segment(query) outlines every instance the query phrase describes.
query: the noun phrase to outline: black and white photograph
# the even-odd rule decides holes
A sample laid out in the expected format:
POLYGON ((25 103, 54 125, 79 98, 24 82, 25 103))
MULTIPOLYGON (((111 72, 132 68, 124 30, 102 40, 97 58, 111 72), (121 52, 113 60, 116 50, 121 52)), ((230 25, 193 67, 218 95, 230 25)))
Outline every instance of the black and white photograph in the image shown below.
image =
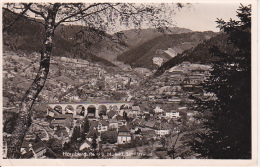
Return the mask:
POLYGON ((11 2, 5 1, 2 5, 2 117, 1 124, 2 134, 2 159, 25 159, 29 161, 37 159, 112 159, 140 159, 144 160, 151 159, 165 159, 173 161, 182 160, 253 160, 253 150, 256 146, 253 142, 256 133, 253 123, 254 115, 253 90, 253 75, 252 64, 254 59, 252 47, 253 35, 253 13, 256 8, 256 1, 227 1, 180 2, 175 1, 127 2, 97 2, 93 1, 73 2, 39 2, 11 2))

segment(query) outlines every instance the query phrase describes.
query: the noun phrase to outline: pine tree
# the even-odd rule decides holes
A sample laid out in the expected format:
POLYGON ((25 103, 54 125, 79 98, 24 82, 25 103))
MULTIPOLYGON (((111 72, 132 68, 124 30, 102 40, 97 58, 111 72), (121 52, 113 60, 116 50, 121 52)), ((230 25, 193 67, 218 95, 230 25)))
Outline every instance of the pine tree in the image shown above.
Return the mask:
POLYGON ((228 41, 227 45, 230 45, 237 51, 232 54, 227 54, 227 52, 220 51, 220 48, 216 47, 212 47, 210 51, 213 56, 217 56, 221 59, 214 64, 209 80, 205 82, 204 89, 208 92, 213 92, 218 100, 199 102, 200 110, 204 115, 204 128, 206 128, 206 132, 198 134, 199 140, 194 140, 191 144, 194 151, 201 154, 202 157, 217 159, 251 159, 251 5, 245 6, 241 5, 236 13, 239 18, 239 21, 231 20, 227 23, 221 19, 217 19, 218 27, 228 35, 228 41))
POLYGON ((81 136, 79 127, 76 126, 73 131, 73 133, 71 139, 72 142, 77 142, 77 139, 81 136))
POLYGON ((98 134, 94 133, 92 138, 92 142, 91 145, 94 151, 94 156, 91 158, 96 158, 94 159, 98 158, 97 151, 96 149, 98 145, 97 142, 97 135, 98 134))
POLYGON ((89 122, 87 117, 85 117, 84 122, 84 128, 83 129, 84 133, 88 133, 90 128, 89 122))
POLYGON ((97 134, 95 132, 93 135, 91 147, 92 145, 93 149, 96 149, 97 147, 97 134))

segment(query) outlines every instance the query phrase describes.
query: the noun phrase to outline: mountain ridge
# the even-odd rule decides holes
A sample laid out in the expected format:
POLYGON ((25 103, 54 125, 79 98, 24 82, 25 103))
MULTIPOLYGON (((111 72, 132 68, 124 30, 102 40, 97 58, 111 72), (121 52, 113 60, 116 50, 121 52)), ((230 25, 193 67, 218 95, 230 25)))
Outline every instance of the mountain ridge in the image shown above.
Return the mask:
POLYGON ((216 47, 220 49, 223 53, 226 53, 232 55, 235 51, 235 50, 232 46, 228 44, 228 36, 224 33, 219 33, 218 35, 207 40, 202 43, 198 44, 195 48, 192 48, 183 52, 175 57, 166 62, 160 67, 157 70, 154 74, 155 77, 159 76, 165 72, 167 70, 183 62, 184 61, 188 61, 191 63, 212 64, 214 64, 215 61, 219 60, 219 57, 212 54, 212 49, 216 48, 216 47))
MULTIPOLYGON (((97 60, 105 64, 109 65, 114 66, 112 61, 116 60, 117 56, 128 50, 130 48, 140 44, 154 37, 164 34, 154 29, 126 30, 122 31, 112 34, 108 34, 104 32, 100 31, 88 31, 85 27, 78 25, 63 25, 56 28, 52 52, 52 55, 57 56, 62 56, 74 58, 79 56, 74 53, 79 49, 75 46, 79 43, 83 44, 80 47, 86 47, 86 50, 82 51, 79 57, 84 58, 85 51, 86 52, 88 60, 97 60), (79 42, 78 36, 81 32, 85 32, 85 37, 83 34, 81 41, 79 42), (87 35, 91 35, 92 39, 86 40, 87 35), (117 36, 124 34, 122 38, 117 36), (99 33, 104 35, 100 37, 99 33), (140 42, 136 43, 137 39, 140 42), (85 40, 87 43, 83 43, 85 40), (112 63, 108 63, 109 60, 112 63)), ((7 31, 3 33, 4 42, 3 45, 9 47, 11 50, 18 51, 18 50, 29 53, 35 52, 40 53, 40 51, 44 37, 44 28, 41 24, 28 20, 24 18, 20 18, 14 25, 7 29, 7 31)), ((4 10, 3 25, 8 25, 15 17, 14 15, 4 10)), ((172 27, 167 29, 164 33, 176 33, 187 32, 192 31, 188 29, 175 27, 172 27)))
POLYGON ((210 38, 215 36, 218 34, 211 31, 208 31, 204 32, 192 32, 177 34, 172 34, 160 36, 154 38, 121 54, 117 58, 118 61, 121 61, 134 67, 144 67, 152 70, 158 68, 158 66, 153 65, 151 60, 155 57, 159 57, 164 58, 164 62, 168 61, 168 60, 172 57, 165 52, 165 51, 169 49, 169 48, 173 49, 177 47, 179 48, 177 52, 182 52, 188 49, 195 47, 199 44, 206 40, 210 39, 210 38), (158 47, 158 43, 162 43, 160 47, 158 47), (167 56, 165 55, 168 55, 168 59, 167 56), (157 53, 160 52, 159 54, 157 53))

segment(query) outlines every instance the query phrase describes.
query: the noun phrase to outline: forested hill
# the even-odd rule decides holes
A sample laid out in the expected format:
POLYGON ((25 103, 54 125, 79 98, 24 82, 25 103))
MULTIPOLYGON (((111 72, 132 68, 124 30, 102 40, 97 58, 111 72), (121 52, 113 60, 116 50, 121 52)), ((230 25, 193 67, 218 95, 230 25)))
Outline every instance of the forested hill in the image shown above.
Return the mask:
POLYGON ((211 54, 214 53, 214 49, 218 49, 224 53, 232 55, 233 52, 234 54, 234 48, 230 45, 228 41, 227 36, 225 33, 220 33, 219 35, 203 42, 204 43, 199 44, 194 48, 187 50, 166 62, 156 71, 154 75, 158 76, 162 74, 167 70, 183 62, 184 61, 188 61, 192 63, 211 64, 220 58, 217 55, 211 54))
MULTIPOLYGON (((92 29, 85 30, 87 28, 82 26, 76 25, 61 25, 57 27, 55 32, 54 43, 52 53, 52 55, 57 56, 63 56, 71 58, 78 58, 85 59, 91 62, 98 62, 108 66, 116 66, 110 62, 115 60, 117 56, 128 50, 128 49, 139 45, 155 37, 160 36, 163 34, 154 29, 150 29, 130 30, 123 31, 113 34, 108 34, 103 31, 99 31, 92 29)), ((2 44, 6 47, 15 52, 20 51, 27 53, 37 52, 39 53, 41 48, 44 37, 44 27, 42 24, 34 22, 24 18, 20 18, 15 24, 6 30, 3 34, 4 43, 2 44)), ((9 25, 17 16, 14 15, 6 11, 3 11, 3 26, 9 25)), ((175 34, 187 32, 190 32, 191 30, 183 28, 173 27, 164 32, 167 34, 175 34)), ((41 19, 37 21, 42 22, 41 19)))
POLYGON ((121 34, 123 39, 130 49, 140 45, 156 37, 161 36, 164 34, 178 34, 192 32, 191 30, 186 28, 172 27, 168 27, 168 28, 163 30, 163 32, 159 31, 155 29, 150 28, 144 29, 134 29, 121 31, 117 33, 113 34, 116 35, 121 34))
MULTIPOLYGON (((82 45, 87 45, 83 42, 80 46, 75 44, 82 42, 79 40, 75 40, 76 36, 80 31, 84 27, 80 26, 72 25, 74 26, 61 26, 57 27, 55 34, 53 47, 52 54, 54 56, 63 56, 71 58, 78 58, 87 60, 91 62, 97 62, 104 65, 109 66, 115 66, 114 64, 104 58, 100 57, 96 54, 101 47, 105 46, 106 50, 112 51, 119 48, 125 51, 124 46, 119 44, 115 44, 111 39, 111 35, 107 34, 103 34, 106 39, 101 45, 99 41, 90 43, 88 47, 82 47, 82 45), (112 45, 117 47, 118 48, 112 47, 112 45)), ((40 52, 44 37, 44 27, 41 23, 34 22, 24 18, 21 18, 12 26, 6 30, 3 34, 3 43, 4 47, 12 51, 17 52, 31 53, 36 52, 40 52)), ((3 26, 10 24, 13 19, 17 17, 12 14, 5 11, 3 18, 3 26)), ((94 35, 95 31, 91 31, 93 37, 94 35)), ((41 22, 41 20, 38 21, 41 22)))
POLYGON ((186 50, 194 47, 201 43, 205 40, 209 39, 217 35, 218 34, 211 31, 206 31, 208 32, 193 32, 177 34, 161 35, 163 36, 156 37, 150 40, 123 53, 117 57, 117 60, 122 61, 126 64, 128 64, 132 66, 133 67, 143 67, 151 69, 156 69, 158 66, 153 62, 153 58, 156 57, 162 58, 165 61, 167 61, 173 57, 173 56, 166 53, 168 49, 169 51, 170 49, 174 56, 175 53, 180 53, 186 50))

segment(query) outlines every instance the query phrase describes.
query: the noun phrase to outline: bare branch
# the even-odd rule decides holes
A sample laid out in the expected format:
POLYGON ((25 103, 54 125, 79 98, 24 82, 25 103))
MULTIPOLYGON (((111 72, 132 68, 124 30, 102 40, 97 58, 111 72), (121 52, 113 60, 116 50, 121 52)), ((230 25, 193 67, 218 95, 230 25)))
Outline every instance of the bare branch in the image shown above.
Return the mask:
MULTIPOLYGON (((29 10, 34 13, 41 16, 45 21, 47 19, 43 12, 40 12, 35 10, 30 7, 29 8, 29 10)), ((28 7, 28 5, 25 3, 21 3, 26 7, 28 7)))
POLYGON ((25 10, 20 13, 13 21, 13 22, 3 28, 3 32, 4 32, 10 27, 24 15, 28 10, 32 4, 33 3, 29 3, 27 7, 26 6, 25 10))
MULTIPOLYGON (((65 21, 67 20, 71 18, 81 14, 82 16, 83 14, 83 13, 93 7, 100 5, 104 5, 104 3, 99 3, 91 5, 84 9, 79 11, 64 18, 57 23, 55 27, 57 27, 60 23, 65 22, 75 22, 73 21, 75 20, 71 21, 65 21)), ((98 11, 93 12, 85 15, 84 17, 88 15, 100 12, 108 8, 105 8, 105 9, 98 11)), ((83 18, 83 16, 80 17, 83 18)))
POLYGON ((28 19, 28 20, 36 22, 41 24, 44 25, 43 23, 35 19, 28 17, 27 17, 24 15, 25 13, 22 15, 21 15, 10 10, 6 8, 1 8, 4 10, 11 13, 23 18, 28 19))

